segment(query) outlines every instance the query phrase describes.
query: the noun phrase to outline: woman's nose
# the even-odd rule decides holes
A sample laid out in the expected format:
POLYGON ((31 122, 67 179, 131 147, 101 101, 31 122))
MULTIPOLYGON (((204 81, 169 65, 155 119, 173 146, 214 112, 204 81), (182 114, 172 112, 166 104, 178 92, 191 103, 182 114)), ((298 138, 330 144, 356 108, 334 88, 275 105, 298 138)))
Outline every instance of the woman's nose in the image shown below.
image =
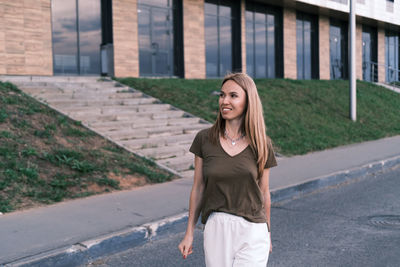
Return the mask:
POLYGON ((229 103, 229 100, 227 96, 226 96, 222 98, 222 103, 225 103, 223 104, 228 103, 229 103))

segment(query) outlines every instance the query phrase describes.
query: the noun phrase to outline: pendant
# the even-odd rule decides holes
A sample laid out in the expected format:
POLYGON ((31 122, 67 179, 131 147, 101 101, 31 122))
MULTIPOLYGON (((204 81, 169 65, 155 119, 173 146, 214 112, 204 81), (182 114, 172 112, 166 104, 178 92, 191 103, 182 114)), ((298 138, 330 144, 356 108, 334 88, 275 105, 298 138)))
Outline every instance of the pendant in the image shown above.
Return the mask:
POLYGON ((232 141, 232 145, 235 146, 236 142, 234 141, 232 141))

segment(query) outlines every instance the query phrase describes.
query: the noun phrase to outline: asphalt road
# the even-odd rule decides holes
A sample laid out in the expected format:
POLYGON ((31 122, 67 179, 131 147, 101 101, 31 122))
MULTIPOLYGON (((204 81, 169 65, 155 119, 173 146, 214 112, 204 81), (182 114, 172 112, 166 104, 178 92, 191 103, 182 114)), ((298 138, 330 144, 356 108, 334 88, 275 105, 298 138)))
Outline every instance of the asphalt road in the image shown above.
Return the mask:
MULTIPOLYGON (((398 168, 366 177, 348 184, 314 193, 297 199, 274 205, 272 209, 272 238, 273 250, 269 260, 268 266, 383 266, 400 266, 400 165, 398 168)), ((177 246, 184 234, 185 225, 181 225, 182 232, 170 235, 124 252, 99 259, 85 266, 204 266, 202 242, 202 231, 199 226, 195 233, 194 253, 184 260, 180 256, 177 246)))

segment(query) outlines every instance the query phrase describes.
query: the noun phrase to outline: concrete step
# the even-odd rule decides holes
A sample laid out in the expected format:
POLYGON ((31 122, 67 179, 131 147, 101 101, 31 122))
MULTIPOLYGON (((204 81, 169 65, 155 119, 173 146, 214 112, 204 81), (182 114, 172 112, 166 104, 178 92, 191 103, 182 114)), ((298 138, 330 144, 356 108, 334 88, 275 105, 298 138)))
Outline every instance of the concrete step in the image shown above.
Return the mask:
MULTIPOLYGON (((114 131, 120 129, 132 128, 155 127, 165 126, 182 125, 186 125, 190 124, 199 123, 200 119, 196 117, 191 118, 173 118, 165 120, 165 119, 150 120, 147 118, 139 118, 132 120, 122 121, 94 122, 90 123, 88 126, 98 130, 110 131, 114 131)), ((204 124, 209 126, 210 128, 210 124, 204 124)))
POLYGON ((109 98, 122 99, 128 99, 140 97, 148 97, 141 92, 137 91, 133 91, 125 92, 118 91, 110 95, 109 98))
POLYGON ((103 78, 99 76, 7 76, 14 80, 26 81, 31 82, 40 82, 38 81, 47 82, 95 82, 99 80, 102 80, 103 78))
POLYGON ((102 131, 100 130, 98 131, 113 140, 120 141, 149 138, 149 132, 144 129, 132 130, 134 129, 130 129, 128 130, 106 131, 102 131))
POLYGON ((151 158, 153 158, 157 160, 163 159, 180 156, 185 155, 189 150, 190 146, 189 144, 185 144, 183 145, 163 146, 158 147, 154 148, 148 148, 140 149, 140 153, 145 156, 151 158))
MULTIPOLYGON (((105 79, 99 76, 23 76, 17 75, 19 76, 5 75, 0 75, 0 80, 11 81, 9 82, 18 83, 27 82, 25 83, 46 82, 52 83, 59 82, 100 82, 98 81, 103 80, 105 79)), ((101 81, 104 82, 115 82, 108 79, 110 81, 101 81)))
POLYGON ((109 114, 111 115, 103 114, 98 115, 94 114, 89 114, 91 115, 81 113, 79 114, 68 114, 76 120, 84 122, 88 125, 90 125, 94 122, 118 121, 125 121, 129 120, 131 121, 137 119, 148 118, 149 120, 154 119, 164 119, 177 118, 181 118, 185 113, 184 111, 176 110, 169 110, 161 112, 163 113, 161 114, 145 112, 127 112, 123 114, 109 114))
POLYGON ((58 87, 53 86, 39 87, 30 87, 18 86, 18 88, 22 90, 24 92, 31 95, 34 95, 46 93, 52 93, 56 92, 58 93, 62 93, 66 92, 62 89, 58 87))
POLYGON ((180 118, 186 114, 188 114, 187 113, 181 110, 170 110, 170 111, 159 113, 153 113, 151 117, 153 119, 163 119, 176 118, 180 118))
POLYGON ((64 99, 62 100, 68 99, 72 99, 73 94, 72 92, 68 92, 57 90, 59 91, 40 93, 30 93, 30 95, 38 99, 47 100, 44 102, 48 102, 57 99, 64 99))
POLYGON ((53 84, 55 83, 51 83, 43 81, 36 82, 32 82, 26 81, 28 82, 22 81, 19 82, 15 81, 13 82, 17 87, 22 88, 20 87, 27 88, 40 88, 53 87, 57 87, 57 88, 59 87, 53 84))
POLYGON ((194 164, 194 155, 191 153, 187 153, 184 155, 172 158, 157 160, 157 162, 175 170, 179 172, 184 171, 190 170, 193 168, 194 164))
POLYGON ((91 106, 89 107, 98 106, 114 106, 125 105, 123 106, 133 105, 152 104, 157 102, 158 100, 154 98, 134 98, 132 99, 118 99, 96 100, 89 100, 67 99, 52 99, 48 101, 47 102, 53 105, 64 108, 65 107, 78 107, 91 106))
POLYGON ((67 90, 74 89, 79 89, 83 88, 92 89, 98 89, 111 88, 116 86, 113 83, 109 82, 102 82, 98 83, 92 82, 55 82, 51 84, 53 84, 58 87, 63 88, 67 90))
POLYGON ((160 126, 158 125, 154 127, 148 128, 150 127, 135 129, 124 129, 112 131, 100 131, 109 137, 116 140, 125 140, 143 138, 152 138, 164 136, 178 135, 180 134, 197 133, 201 129, 203 129, 208 126, 203 124, 191 124, 193 125, 188 125, 160 126))
POLYGON ((116 87, 114 83, 107 82, 103 83, 99 83, 77 82, 58 82, 44 81, 28 82, 22 81, 20 82, 15 82, 16 85, 20 87, 30 88, 45 87, 52 86, 65 89, 66 90, 76 89, 83 88, 89 88, 93 89, 97 88, 99 89, 116 87))
POLYGON ((60 92, 55 91, 53 92, 49 92, 37 94, 31 94, 35 97, 42 99, 46 99, 47 101, 60 100, 70 99, 85 100, 107 100, 109 99, 110 93, 104 92, 93 92, 81 93, 67 92, 69 91, 60 92))
POLYGON ((107 95, 108 97, 113 94, 118 92, 117 88, 92 89, 85 88, 77 89, 67 89, 50 85, 52 86, 40 87, 26 87, 20 86, 19 88, 26 93, 35 96, 40 96, 44 98, 46 98, 46 96, 50 96, 51 98, 55 98, 54 95, 62 95, 60 96, 66 95, 70 96, 75 94, 76 95, 99 95, 99 94, 103 95, 107 95))
POLYGON ((191 125, 199 123, 199 118, 192 118, 178 117, 180 118, 159 119, 146 120, 145 118, 141 120, 138 119, 133 122, 132 127, 133 129, 150 128, 166 127, 173 126, 180 126, 191 125))
MULTIPOLYGON (((44 99, 48 102, 57 102, 57 101, 61 102, 67 100, 73 100, 77 102, 88 101, 106 101, 110 100, 110 92, 95 92, 81 93, 77 94, 73 92, 70 92, 58 90, 58 91, 54 90, 53 92, 49 92, 41 93, 43 92, 35 93, 27 93, 34 97, 40 99, 44 99)), ((142 101, 140 99, 147 99, 143 102, 149 101, 151 103, 151 101, 155 102, 159 102, 159 100, 152 98, 143 98, 141 93, 132 93, 131 98, 121 99, 114 99, 111 101, 117 101, 117 103, 122 103, 127 105, 131 103, 136 104, 134 103, 142 101)))
POLYGON ((116 121, 96 122, 92 122, 84 125, 86 125, 86 126, 96 130, 97 131, 106 132, 111 131, 115 131, 121 129, 131 129, 133 124, 133 122, 129 120, 125 121, 116 121))
POLYGON ((85 97, 90 97, 94 95, 102 94, 106 94, 108 96, 119 91, 115 88, 90 89, 87 88, 69 89, 54 85, 55 84, 50 84, 46 86, 34 85, 27 86, 23 85, 17 85, 21 90, 28 94, 35 96, 40 96, 44 98, 48 96, 52 98, 58 95, 71 95, 76 94, 81 95, 85 95, 85 97))
POLYGON ((144 104, 142 105, 136 105, 128 106, 124 105, 112 106, 79 106, 81 107, 66 106, 64 107, 65 111, 75 114, 82 112, 90 112, 93 110, 100 110, 99 114, 121 114, 137 112, 161 112, 165 111, 170 110, 171 106, 168 104, 144 104))
POLYGON ((173 134, 182 134, 197 133, 198 131, 207 127, 206 125, 198 123, 199 124, 178 125, 169 126, 163 127, 159 127, 145 128, 148 132, 150 138, 163 136, 167 136, 173 134))
POLYGON ((154 138, 136 139, 123 141, 119 141, 120 144, 122 144, 127 147, 134 150, 138 150, 146 148, 153 148, 157 147, 170 145, 171 146, 177 144, 185 144, 190 143, 194 140, 195 134, 183 134, 181 135, 163 136, 154 138))

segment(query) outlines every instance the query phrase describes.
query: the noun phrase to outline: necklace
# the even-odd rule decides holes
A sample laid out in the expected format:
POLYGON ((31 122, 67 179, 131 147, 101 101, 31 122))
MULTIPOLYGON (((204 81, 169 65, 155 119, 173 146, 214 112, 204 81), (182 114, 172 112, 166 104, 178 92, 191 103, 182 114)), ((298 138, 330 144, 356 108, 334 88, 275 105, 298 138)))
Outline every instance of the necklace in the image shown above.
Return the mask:
POLYGON ((237 144, 235 143, 242 139, 245 135, 243 134, 239 137, 236 139, 232 139, 228 134, 226 130, 225 130, 224 134, 226 138, 230 140, 232 145, 234 146, 237 144))

